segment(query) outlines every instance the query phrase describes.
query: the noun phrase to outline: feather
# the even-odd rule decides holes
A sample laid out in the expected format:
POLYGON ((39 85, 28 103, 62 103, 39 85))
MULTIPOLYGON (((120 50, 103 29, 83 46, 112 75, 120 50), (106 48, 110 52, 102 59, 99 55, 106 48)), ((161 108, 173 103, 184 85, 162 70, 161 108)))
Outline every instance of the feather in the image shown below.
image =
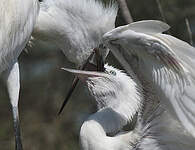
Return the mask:
POLYGON ((105 6, 102 2, 98 1, 90 0, 44 0, 41 4, 40 11, 37 23, 35 27, 32 35, 34 38, 34 42, 38 41, 42 41, 50 45, 51 43, 58 49, 62 50, 68 60, 74 63, 79 66, 83 64, 83 63, 89 56, 94 48, 98 47, 102 40, 103 34, 114 28, 117 11, 117 5, 113 3, 112 5, 105 6))
POLYGON ((167 24, 163 22, 155 20, 143 20, 145 21, 141 21, 130 23, 132 24, 127 25, 127 28, 134 31, 143 33, 154 34, 161 33, 166 31, 169 30, 170 26, 167 24))
MULTIPOLYGON (((193 91, 195 87, 195 49, 187 43, 169 35, 158 33, 155 34, 151 32, 153 31, 147 30, 151 33, 144 32, 136 32, 126 28, 126 26, 123 26, 110 31, 104 35, 104 42, 110 49, 114 55, 119 61, 127 71, 133 64, 131 62, 132 55, 135 55, 138 59, 138 68, 135 70, 136 74, 141 74, 144 79, 139 80, 145 80, 151 83, 151 84, 155 90, 155 92, 159 98, 161 103, 166 106, 166 109, 171 112, 175 119, 179 119, 180 121, 187 131, 195 137, 195 95, 193 91)), ((147 21, 143 21, 143 26, 144 26, 147 21)))

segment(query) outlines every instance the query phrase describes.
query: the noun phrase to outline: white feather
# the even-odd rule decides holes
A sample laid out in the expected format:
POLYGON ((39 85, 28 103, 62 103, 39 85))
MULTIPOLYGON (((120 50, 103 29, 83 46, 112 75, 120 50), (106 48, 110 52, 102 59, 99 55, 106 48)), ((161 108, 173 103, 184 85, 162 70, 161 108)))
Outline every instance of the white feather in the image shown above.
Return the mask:
POLYGON ((52 43, 56 45, 57 48, 61 49, 64 53, 68 60, 80 66, 87 58, 91 53, 93 48, 98 47, 102 40, 103 34, 114 28, 117 11, 117 6, 115 5, 104 6, 103 2, 92 0, 45 0, 41 3, 41 7, 37 23, 33 33, 34 40, 40 40, 50 44, 52 43))
POLYGON ((178 121, 173 118, 165 109, 160 106, 158 106, 146 119, 142 119, 144 118, 140 116, 138 118, 137 127, 136 127, 138 132, 141 137, 137 143, 136 142, 134 149, 132 150, 184 150, 193 150, 195 146, 194 140, 181 125, 178 121))
POLYGON ((88 150, 121 150, 119 149, 127 150, 133 147, 129 144, 129 140, 136 141, 139 135, 132 133, 121 133, 121 130, 127 123, 132 121, 133 116, 141 109, 143 97, 139 86, 135 83, 133 79, 124 73, 117 69, 111 66, 105 65, 105 73, 92 72, 86 71, 79 71, 71 69, 63 69, 78 75, 81 79, 86 78, 85 80, 91 95, 94 97, 97 103, 98 111, 90 116, 83 124, 81 128, 80 135, 81 145, 83 149, 88 150), (116 136, 111 137, 106 135, 111 133, 116 136), (122 134, 115 134, 119 132, 122 134), (131 139, 127 138, 131 137, 131 139))
MULTIPOLYGON (((156 93, 160 100, 172 114, 175 118, 180 120, 184 127, 195 137, 195 95, 193 91, 195 85, 195 81, 194 77, 195 73, 195 62, 194 60, 195 52, 194 48, 185 42, 175 38, 169 35, 159 33, 155 34, 154 32, 148 33, 145 30, 144 33, 127 29, 126 26, 122 27, 117 28, 109 32, 104 35, 104 40, 107 45, 111 50, 118 60, 120 61, 126 70, 130 67, 127 65, 133 65, 129 59, 132 55, 136 55, 138 59, 138 68, 139 69, 135 70, 137 74, 141 74, 144 79, 139 80, 146 80, 151 83, 153 87, 156 91, 156 93)), ((143 25, 148 21, 144 21, 143 25)))
POLYGON ((167 24, 163 22, 155 20, 144 20, 142 21, 134 22, 128 25, 127 26, 128 29, 138 32, 146 33, 151 34, 161 33, 166 31, 169 30, 170 26, 167 24))

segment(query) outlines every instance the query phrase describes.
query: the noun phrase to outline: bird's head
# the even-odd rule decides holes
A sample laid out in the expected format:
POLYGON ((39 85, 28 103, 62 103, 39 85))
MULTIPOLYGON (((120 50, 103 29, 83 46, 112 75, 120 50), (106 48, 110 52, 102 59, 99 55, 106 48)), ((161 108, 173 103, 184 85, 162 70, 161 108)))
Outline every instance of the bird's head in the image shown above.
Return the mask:
POLYGON ((108 107, 120 114, 128 120, 132 120, 131 119, 139 109, 141 105, 142 99, 142 97, 139 91, 139 88, 132 78, 120 70, 108 65, 105 65, 105 69, 104 72, 85 71, 62 68, 65 70, 69 72, 73 73, 86 83, 91 95, 94 97, 97 103, 98 109, 102 109, 108 107))

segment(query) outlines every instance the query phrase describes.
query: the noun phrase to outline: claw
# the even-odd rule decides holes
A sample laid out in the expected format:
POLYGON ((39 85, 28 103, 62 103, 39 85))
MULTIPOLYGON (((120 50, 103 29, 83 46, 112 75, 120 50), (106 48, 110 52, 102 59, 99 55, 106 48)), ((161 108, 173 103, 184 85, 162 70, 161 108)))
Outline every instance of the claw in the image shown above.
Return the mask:
POLYGON ((19 119, 18 110, 18 106, 14 107, 12 107, 13 118, 14 126, 15 140, 16 146, 15 144, 15 149, 18 150, 23 150, 22 145, 21 137, 20 132, 20 126, 19 119))

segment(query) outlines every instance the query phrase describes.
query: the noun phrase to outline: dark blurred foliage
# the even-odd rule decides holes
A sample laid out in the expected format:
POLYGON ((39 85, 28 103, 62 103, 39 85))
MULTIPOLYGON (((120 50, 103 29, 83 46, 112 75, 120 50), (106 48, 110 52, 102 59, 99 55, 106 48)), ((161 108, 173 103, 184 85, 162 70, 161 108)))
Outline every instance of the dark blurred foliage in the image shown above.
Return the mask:
MULTIPOLYGON (((26 150, 37 150, 41 149, 54 150, 75 150, 79 149, 78 145, 79 141, 78 134, 79 136, 79 130, 82 123, 88 116, 90 114, 95 111, 95 106, 86 88, 81 88, 84 86, 81 82, 72 96, 62 115, 58 117, 57 112, 70 86, 73 79, 72 75, 60 70, 61 67, 74 67, 74 65, 67 61, 63 54, 59 50, 55 50, 52 46, 41 46, 37 47, 35 46, 27 52, 23 52, 19 60, 21 71, 21 81, 20 104, 19 102, 20 110, 20 114, 22 133, 24 148, 26 150)), ((185 22, 186 16, 189 20, 191 29, 193 33, 193 38, 195 38, 195 0, 160 0, 167 22, 171 27, 171 34, 185 41, 189 41, 189 38, 185 22)), ((13 125, 11 119, 11 115, 10 106, 6 89, 2 81, 0 84, 0 142, 0 150, 7 150, 14 149, 13 125)), ((157 0, 128 0, 128 5, 132 16, 135 21, 146 19, 155 19, 162 20, 156 1, 157 0)), ((109 63, 121 68, 110 53, 108 60, 109 63)), ((120 10, 116 24, 117 26, 125 24, 123 19, 120 15, 120 10)), ((108 4, 109 0, 103 0, 108 4)))

